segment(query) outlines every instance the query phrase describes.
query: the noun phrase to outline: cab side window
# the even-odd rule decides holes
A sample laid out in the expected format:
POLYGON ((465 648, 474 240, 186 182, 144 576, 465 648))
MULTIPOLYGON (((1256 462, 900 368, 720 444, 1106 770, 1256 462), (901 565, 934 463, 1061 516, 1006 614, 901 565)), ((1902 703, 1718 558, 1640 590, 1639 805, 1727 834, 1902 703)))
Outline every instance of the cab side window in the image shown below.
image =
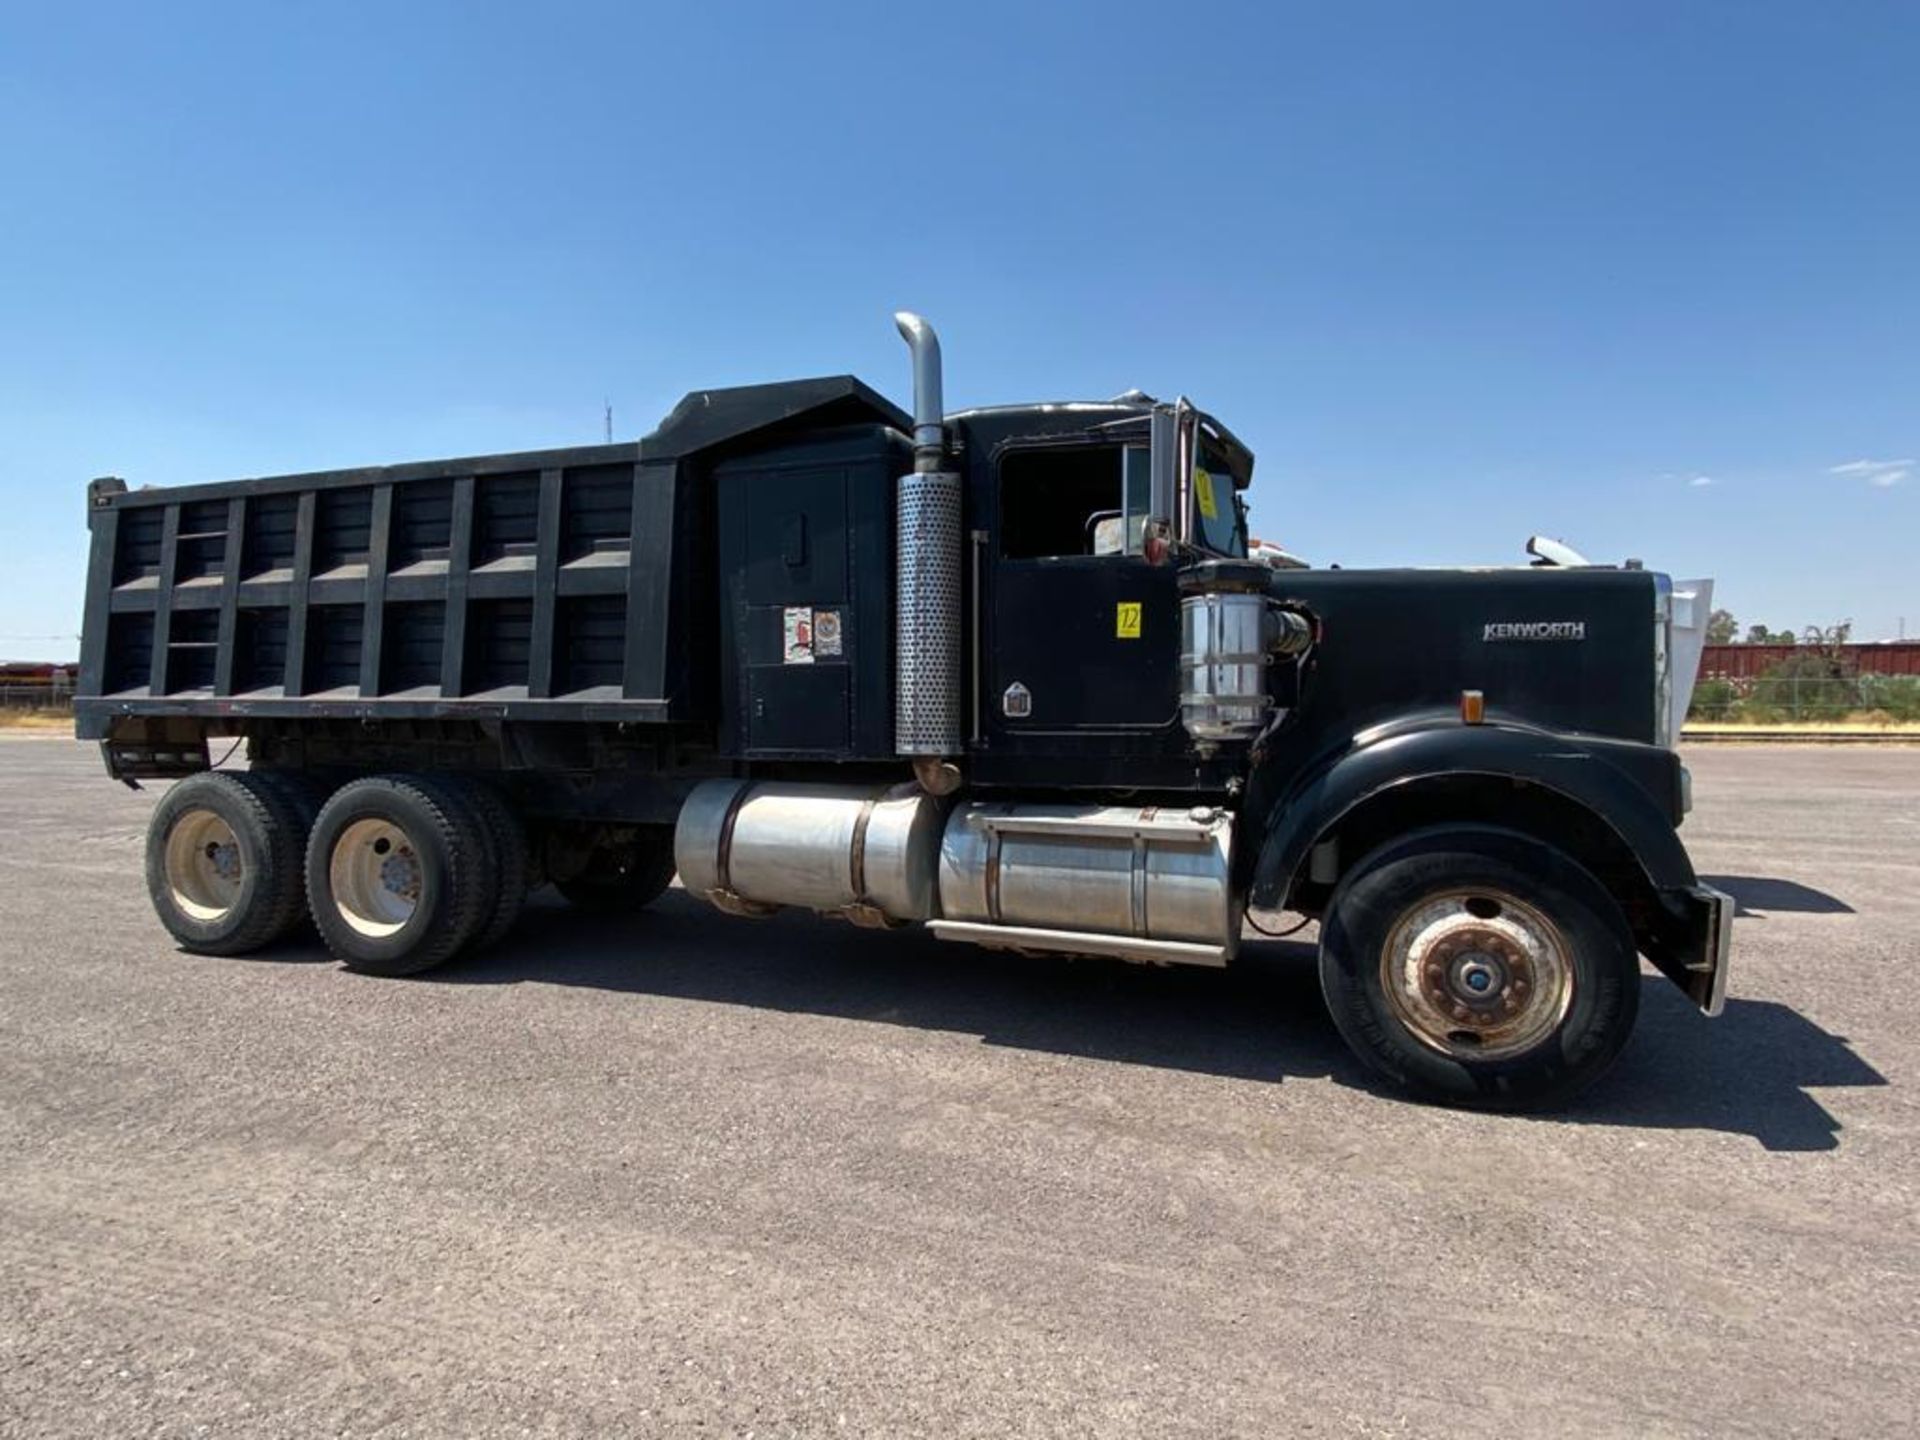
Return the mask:
POLYGON ((1103 445, 1046 447, 1011 451, 1000 461, 1000 553, 1009 560, 1137 553, 1146 504, 1146 449, 1136 446, 1103 445))

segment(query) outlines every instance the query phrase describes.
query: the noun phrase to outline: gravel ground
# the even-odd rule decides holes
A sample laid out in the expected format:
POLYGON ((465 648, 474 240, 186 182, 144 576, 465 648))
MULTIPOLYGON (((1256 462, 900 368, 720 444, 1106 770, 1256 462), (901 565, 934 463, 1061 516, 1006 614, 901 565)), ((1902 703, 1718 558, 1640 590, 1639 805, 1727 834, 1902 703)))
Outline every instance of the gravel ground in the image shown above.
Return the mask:
POLYGON ((152 797, 106 781, 91 750, 57 738, 0 737, 0 1184, 0 1435, 1528 1435, 1913 1435, 1919 1358, 1920 748, 1696 749, 1697 812, 1685 831, 1700 868, 1743 897, 1728 1013, 1707 1023, 1649 971, 1640 1027, 1619 1068, 1564 1117, 1514 1120, 1416 1108, 1373 1091, 1331 1032, 1306 946, 1264 944, 1226 974, 1007 957, 788 917, 751 925, 707 913, 677 891, 635 921, 595 921, 539 900, 501 951, 418 981, 382 982, 342 973, 307 939, 250 962, 178 953, 148 912, 139 858, 152 797))

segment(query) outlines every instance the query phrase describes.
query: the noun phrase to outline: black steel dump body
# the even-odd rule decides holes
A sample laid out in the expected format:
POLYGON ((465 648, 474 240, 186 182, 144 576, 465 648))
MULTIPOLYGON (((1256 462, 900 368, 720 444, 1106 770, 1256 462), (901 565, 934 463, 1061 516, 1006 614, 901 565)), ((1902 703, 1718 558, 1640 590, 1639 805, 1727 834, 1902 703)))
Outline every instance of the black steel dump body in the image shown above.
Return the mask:
MULTIPOLYGON (((251 719, 588 721, 717 727, 720 692, 756 693, 751 661, 779 632, 745 588, 724 596, 715 549, 732 551, 730 569, 751 576, 752 546, 801 547, 812 605, 850 605, 841 662, 879 673, 890 656, 882 594, 850 596, 853 572, 891 565, 891 557, 841 554, 856 531, 885 535, 850 512, 886 502, 886 482, 905 465, 907 416, 856 379, 839 377, 691 394, 641 442, 144 490, 99 480, 89 489, 91 549, 76 716, 82 738, 160 740, 170 716, 197 722, 251 719), (725 474, 758 488, 752 504, 723 495, 725 474), (811 466, 800 440, 829 446, 811 466), (720 656, 741 657, 737 676, 720 656)), ((813 724, 794 749, 816 741, 839 753, 877 723, 841 704, 847 726, 813 724)), ((827 678, 812 680, 820 694, 839 693, 827 678)), ((787 595, 775 585, 766 597, 776 608, 787 595)))

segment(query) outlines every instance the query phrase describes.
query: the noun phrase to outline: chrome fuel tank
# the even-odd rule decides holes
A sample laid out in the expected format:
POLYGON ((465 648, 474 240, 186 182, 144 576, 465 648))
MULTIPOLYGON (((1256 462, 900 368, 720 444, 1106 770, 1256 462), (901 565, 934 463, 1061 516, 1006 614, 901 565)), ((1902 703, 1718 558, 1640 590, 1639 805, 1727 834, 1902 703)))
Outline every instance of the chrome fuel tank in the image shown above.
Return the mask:
POLYGON ((895 799, 889 792, 845 787, 715 780, 697 786, 683 807, 675 828, 675 860, 683 886, 690 892, 734 913, 755 913, 781 906, 800 906, 865 922, 925 920, 934 915, 935 874, 943 813, 940 802, 916 791, 895 799))
POLYGON ((961 805, 946 823, 940 849, 939 884, 942 918, 933 927, 945 937, 996 944, 989 927, 1007 927, 1004 943, 1024 948, 1101 950, 1134 958, 1224 963, 1237 947, 1239 928, 1231 881, 1232 815, 1211 809, 993 804, 961 805), (1118 943, 1092 944, 1104 936, 1118 943))

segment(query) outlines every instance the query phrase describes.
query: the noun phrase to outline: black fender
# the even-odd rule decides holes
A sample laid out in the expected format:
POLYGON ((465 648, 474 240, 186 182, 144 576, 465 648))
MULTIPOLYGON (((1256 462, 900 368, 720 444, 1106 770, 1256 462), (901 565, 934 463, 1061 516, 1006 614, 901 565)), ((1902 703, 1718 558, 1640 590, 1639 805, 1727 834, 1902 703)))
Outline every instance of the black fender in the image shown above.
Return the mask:
MULTIPOLYGON (((1733 905, 1726 896, 1699 882, 1676 829, 1683 812, 1681 771, 1677 757, 1660 747, 1596 737, 1572 737, 1512 724, 1465 725, 1456 718, 1423 718, 1365 732, 1344 749, 1295 776, 1271 806, 1249 887, 1249 904, 1264 909, 1285 908, 1293 898, 1317 844, 1351 815, 1394 790, 1434 782, 1489 779, 1547 792, 1561 808, 1575 805, 1612 834, 1611 852, 1632 855, 1646 884, 1615 891, 1632 924, 1639 949, 1710 1016, 1723 1008, 1733 905)), ((1500 815, 1465 812, 1451 818, 1501 825, 1500 815)), ((1335 855, 1336 870, 1361 858, 1335 855)))
POLYGON ((1607 825, 1638 860, 1650 884, 1657 890, 1689 889, 1697 883, 1693 868, 1677 834, 1678 764, 1669 752, 1641 744, 1569 737, 1510 724, 1465 725, 1456 719, 1371 731, 1294 782, 1272 808, 1252 878, 1250 901, 1261 908, 1283 907, 1314 844, 1356 808, 1392 788, 1431 779, 1480 776, 1539 786, 1584 807, 1607 825), (1671 797, 1664 806, 1645 781, 1670 775, 1671 797))

